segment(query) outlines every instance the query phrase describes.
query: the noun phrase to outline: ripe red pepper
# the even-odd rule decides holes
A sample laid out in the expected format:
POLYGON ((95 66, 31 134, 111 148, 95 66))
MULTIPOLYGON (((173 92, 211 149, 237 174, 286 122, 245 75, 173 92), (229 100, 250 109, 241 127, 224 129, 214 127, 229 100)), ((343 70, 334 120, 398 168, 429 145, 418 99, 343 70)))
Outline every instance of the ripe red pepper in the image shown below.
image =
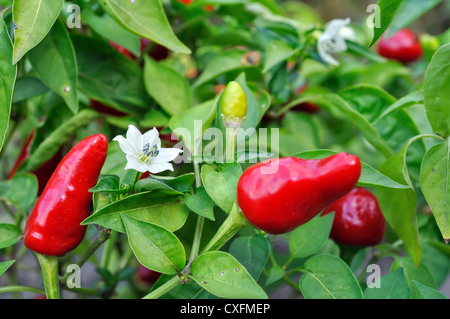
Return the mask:
POLYGON ((251 224, 271 234, 279 234, 288 232, 307 222, 321 212, 325 207, 352 190, 360 177, 361 169, 361 164, 358 157, 344 153, 339 153, 324 159, 308 160, 292 157, 288 157, 276 159, 255 164, 246 169, 239 180, 237 188, 237 201, 244 215, 251 224))
POLYGON ((403 63, 408 63, 413 62, 417 60, 422 56, 423 52, 420 42, 414 33, 410 29, 404 28, 396 33, 391 37, 387 39, 383 36, 382 36, 378 45, 378 52, 380 55, 389 59, 393 59, 403 63))
MULTIPOLYGON (((41 195, 44 188, 51 176, 53 172, 59 163, 62 157, 62 148, 60 148, 56 154, 51 158, 35 170, 31 172, 35 175, 38 181, 38 196, 41 195)), ((8 176, 8 179, 12 179, 24 161, 28 159, 30 155, 30 148, 36 132, 33 130, 25 142, 13 167, 8 176)))
POLYGON ((335 213, 333 224, 330 236, 335 242, 346 245, 365 246, 371 246, 379 244, 382 240, 385 232, 385 228, 386 224, 376 197, 371 192, 364 188, 355 188, 347 194, 326 207, 322 214, 325 215, 334 211, 335 213))
POLYGON ((119 52, 128 58, 132 60, 135 60, 136 58, 137 57, 133 54, 127 49, 120 45, 112 41, 109 41, 109 44, 113 47, 119 52))
POLYGON ((193 1, 194 0, 177 0, 177 1, 186 5, 190 5, 193 1))
POLYGON ((139 263, 138 266, 137 275, 139 280, 145 283, 152 284, 156 282, 161 275, 161 273, 151 270, 147 268, 139 263))
POLYGON ((117 110, 102 103, 98 101, 90 99, 90 107, 99 113, 108 115, 120 117, 127 116, 128 114, 121 111, 117 110))
POLYGON ((24 233, 24 243, 26 247, 33 251, 46 256, 58 256, 66 254, 78 246, 83 239, 87 227, 79 224, 90 215, 92 195, 88 190, 95 186, 106 157, 108 145, 108 138, 102 134, 97 134, 84 139, 74 146, 71 150, 63 159, 54 172, 32 211, 26 223, 24 233))

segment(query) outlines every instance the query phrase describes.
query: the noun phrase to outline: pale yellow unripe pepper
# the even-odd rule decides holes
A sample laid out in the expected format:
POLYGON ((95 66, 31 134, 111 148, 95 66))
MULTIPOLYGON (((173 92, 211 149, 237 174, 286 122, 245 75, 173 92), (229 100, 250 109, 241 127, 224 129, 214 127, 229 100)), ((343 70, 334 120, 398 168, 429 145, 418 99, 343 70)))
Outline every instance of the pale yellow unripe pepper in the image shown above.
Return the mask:
POLYGON ((226 127, 232 127, 237 128, 241 127, 247 113, 247 98, 245 93, 241 86, 238 82, 234 81, 230 81, 227 86, 222 95, 221 108, 222 116, 226 127))

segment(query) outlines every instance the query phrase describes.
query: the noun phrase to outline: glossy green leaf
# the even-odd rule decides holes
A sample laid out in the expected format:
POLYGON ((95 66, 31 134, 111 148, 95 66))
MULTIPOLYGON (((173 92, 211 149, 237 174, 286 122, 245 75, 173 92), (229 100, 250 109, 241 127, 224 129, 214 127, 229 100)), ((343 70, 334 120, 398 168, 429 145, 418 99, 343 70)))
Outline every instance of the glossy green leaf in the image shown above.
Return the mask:
POLYGON ((338 257, 331 255, 324 254, 311 257, 304 264, 301 270, 303 273, 300 279, 299 286, 302 293, 306 299, 363 299, 363 294, 357 281, 350 269, 344 261, 338 257))
POLYGON ((322 217, 321 216, 317 216, 311 220, 292 231, 289 237, 289 249, 291 258, 302 258, 310 256, 314 254, 320 250, 326 242, 329 236, 333 222, 334 216, 333 212, 322 217))
POLYGON ((434 289, 438 289, 436 281, 433 275, 429 269, 424 263, 420 263, 418 267, 410 257, 397 257, 391 267, 391 272, 392 272, 399 268, 404 268, 405 277, 411 290, 413 294, 412 296, 414 299, 414 292, 412 286, 412 281, 414 280, 434 289))
POLYGON ((242 174, 242 167, 237 163, 229 163, 219 166, 218 170, 216 170, 210 165, 203 165, 201 169, 201 178, 206 191, 212 199, 221 209, 227 213, 231 211, 233 204, 236 200, 236 192, 238 180, 242 174))
POLYGON ((285 41, 276 40, 269 43, 266 48, 265 53, 265 59, 263 72, 266 72, 274 66, 284 61, 298 52, 298 49, 294 49, 288 45, 285 41))
POLYGON ((13 49, 11 40, 9 37, 8 29, 2 18, 0 25, 0 74, 2 75, 0 79, 0 105, 3 105, 0 109, 0 151, 3 147, 3 146, 8 128, 11 110, 11 106, 17 71, 17 67, 12 65, 11 64, 13 49))
POLYGON ((402 149, 395 155, 391 157, 379 168, 380 172, 399 183, 408 184, 411 188, 403 189, 399 189, 377 188, 376 193, 380 206, 382 212, 387 222, 394 230, 397 235, 402 239, 417 266, 420 262, 422 251, 419 241, 419 234, 416 213, 416 209, 417 197, 412 185, 408 172, 406 161, 407 152, 410 145, 421 136, 409 140, 402 149), (391 200, 395 197, 395 201, 391 200))
POLYGON ((157 192, 147 192, 131 195, 102 208, 82 222, 83 225, 95 224, 121 232, 125 232, 124 226, 120 217, 124 214, 136 219, 158 225, 171 231, 175 231, 183 226, 187 218, 188 212, 178 193, 165 191, 159 191, 157 192))
POLYGON ((14 260, 10 260, 8 261, 0 262, 0 276, 2 276, 4 272, 8 270, 8 268, 16 261, 14 260))
MULTIPOLYGON (((394 18, 398 9, 401 5, 404 0, 379 0, 377 4, 379 10, 380 16, 379 14, 380 21, 374 21, 373 38, 369 46, 374 45, 386 30, 387 30, 394 18)), ((379 18, 375 13, 374 18, 379 18)))
POLYGON ((259 234, 251 236, 242 236, 238 237, 231 242, 229 249, 229 253, 246 268, 250 275, 257 281, 259 278, 265 266, 268 259, 271 247, 268 238, 259 234))
POLYGON ((36 47, 29 51, 28 57, 34 69, 46 86, 47 86, 64 100, 73 113, 77 113, 78 109, 78 80, 77 65, 74 48, 68 33, 62 22, 57 21, 47 35, 36 47))
POLYGON ((195 191, 195 194, 186 193, 184 199, 186 206, 191 210, 197 214, 213 221, 215 220, 213 208, 215 207, 212 200, 209 196, 205 190, 203 186, 198 186, 195 191))
POLYGON ((96 15, 90 8, 85 8, 87 9, 82 10, 82 19, 97 33, 103 37, 125 48, 129 51, 136 56, 140 56, 140 37, 137 35, 125 29, 118 23, 108 14, 104 14, 101 16, 96 15))
POLYGON ((399 268, 394 271, 384 276, 382 276, 379 280, 374 282, 375 286, 371 288, 369 287, 364 291, 364 295, 365 299, 411 299, 411 292, 407 282, 405 278, 403 268, 399 268))
MULTIPOLYGON (((358 181, 358 186, 367 187, 376 187, 395 188, 406 189, 410 187, 408 185, 399 183, 395 181, 387 176, 383 174, 371 166, 364 162, 361 162, 362 169, 360 177, 358 181)), ((305 159, 319 159, 327 157, 339 152, 328 150, 314 150, 312 151, 307 151, 296 154, 292 156, 299 157, 305 159)))
POLYGON ((273 266, 273 267, 269 269, 268 273, 266 278, 265 285, 269 285, 272 283, 276 282, 281 279, 282 279, 285 274, 285 270, 281 269, 283 268, 279 266, 273 266))
POLYGON ((15 0, 13 4, 13 20, 15 24, 14 33, 14 45, 13 64, 15 64, 31 49, 41 42, 47 34, 55 22, 64 4, 64 0, 54 0, 50 1, 44 0, 15 0))
POLYGON ((89 109, 84 109, 63 123, 57 128, 41 143, 37 147, 31 155, 26 164, 26 170, 31 171, 35 170, 52 157, 69 139, 78 129, 90 123, 95 119, 99 117, 98 113, 89 109))
POLYGON ((424 102, 427 113, 427 115, 434 132, 445 138, 447 138, 450 134, 450 109, 448 106, 448 102, 450 99, 450 43, 439 48, 434 55, 426 71, 423 86, 424 102))
POLYGON ((235 258, 226 252, 218 251, 212 251, 199 255, 194 261, 191 268, 192 277, 196 283, 209 292, 221 298, 228 298, 264 299, 268 298, 265 292, 256 282, 247 271, 244 266, 239 263, 235 258))
POLYGON ((191 98, 189 84, 186 78, 170 67, 155 61, 145 55, 144 80, 145 86, 148 93, 166 112, 172 116, 183 112, 191 106, 191 98))
POLYGON ((434 7, 442 1, 440 0, 429 0, 425 1, 421 0, 403 0, 395 15, 395 19, 393 19, 386 34, 387 37, 390 37, 398 31, 406 27, 410 24, 416 20, 421 16, 425 14, 434 7))
POLYGON ((72 35, 72 41, 75 48, 79 73, 79 89, 91 99, 98 101, 114 109, 127 113, 142 115, 147 110, 151 102, 145 90, 142 71, 139 66, 130 59, 126 57, 119 52, 108 43, 99 38, 79 35, 72 35))
POLYGON ((22 212, 27 212, 30 210, 36 199, 37 194, 38 190, 38 182, 36 176, 33 174, 20 172, 15 174, 13 178, 11 179, 0 181, 0 199, 5 201, 10 205, 22 212))
POLYGON ((31 76, 23 76, 16 79, 12 101, 12 103, 17 103, 25 100, 35 96, 43 94, 49 91, 49 88, 39 79, 35 77, 31 76))
POLYGON ((418 299, 447 299, 446 296, 439 291, 437 290, 424 285, 417 281, 413 280, 412 285, 414 290, 415 296, 418 299))
POLYGON ((125 226, 128 237, 129 243, 138 261, 144 266, 152 270, 165 274, 174 274, 182 270, 185 264, 185 251, 183 246, 176 236, 168 230, 160 226, 132 218, 126 214, 120 216, 125 226))
POLYGON ((161 176, 151 175, 147 178, 141 180, 136 183, 136 191, 138 192, 154 190, 161 188, 171 190, 184 193, 189 191, 194 183, 195 177, 195 173, 187 173, 175 177, 167 176, 161 176), (166 186, 161 186, 162 183, 166 186))
POLYGON ((190 54, 190 49, 179 40, 174 33, 164 11, 161 0, 150 1, 144 0, 136 0, 132 1, 126 0, 105 0, 100 2, 104 9, 109 13, 120 23, 126 28, 139 36, 147 38, 168 48, 173 51, 181 53, 190 54))
POLYGON ((122 193, 126 191, 126 189, 121 189, 120 180, 118 176, 114 175, 110 175, 110 176, 101 177, 98 182, 93 188, 89 189, 90 192, 95 193, 99 192, 116 193, 122 193))
POLYGON ((446 242, 450 241, 450 164, 450 143, 448 139, 447 140, 434 146, 428 150, 422 161, 420 180, 421 189, 432 211, 442 235, 446 242))
POLYGON ((13 245, 18 241, 20 236, 21 236, 21 232, 19 228, 15 225, 11 224, 1 223, 0 226, 0 249, 8 247, 13 245))
POLYGON ((215 111, 215 105, 214 100, 209 100, 186 110, 172 117, 169 122, 169 126, 173 133, 183 139, 184 146, 194 154, 198 154, 199 148, 200 148, 204 131, 208 128, 214 120, 216 112, 215 111))

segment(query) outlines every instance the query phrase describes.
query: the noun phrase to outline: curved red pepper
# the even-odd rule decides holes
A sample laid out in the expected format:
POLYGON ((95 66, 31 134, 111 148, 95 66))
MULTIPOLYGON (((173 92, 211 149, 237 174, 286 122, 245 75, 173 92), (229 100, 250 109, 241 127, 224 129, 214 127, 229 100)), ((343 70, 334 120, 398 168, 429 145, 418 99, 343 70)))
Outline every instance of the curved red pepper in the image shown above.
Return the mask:
POLYGON ((422 55, 423 51, 420 43, 415 34, 409 29, 405 28, 397 32, 391 37, 387 39, 383 36, 380 41, 378 45, 378 52, 380 55, 389 59, 393 59, 403 63, 407 63, 415 61, 419 59, 422 55))
POLYGON ((358 180, 361 172, 361 164, 358 157, 344 153, 339 153, 324 159, 312 160, 306 160, 294 157, 288 157, 275 159, 271 162, 265 161, 251 166, 245 170, 239 180, 237 188, 237 201, 245 217, 255 226, 269 233, 276 234, 286 233, 305 223, 321 212, 326 206, 347 193, 354 187, 358 180))
POLYGON ((338 243, 347 245, 364 246, 371 246, 379 244, 382 240, 385 232, 385 228, 386 224, 376 197, 371 192, 364 188, 355 188, 350 192, 331 204, 323 211, 322 216, 334 211, 335 213, 333 224, 330 237, 338 243))
POLYGON ((90 215, 92 195, 88 190, 95 186, 106 157, 108 145, 108 138, 102 134, 97 134, 84 139, 74 146, 70 152, 65 156, 54 172, 26 222, 24 233, 24 243, 27 248, 43 255, 54 256, 63 255, 76 248, 83 239, 87 227, 79 224, 90 215))

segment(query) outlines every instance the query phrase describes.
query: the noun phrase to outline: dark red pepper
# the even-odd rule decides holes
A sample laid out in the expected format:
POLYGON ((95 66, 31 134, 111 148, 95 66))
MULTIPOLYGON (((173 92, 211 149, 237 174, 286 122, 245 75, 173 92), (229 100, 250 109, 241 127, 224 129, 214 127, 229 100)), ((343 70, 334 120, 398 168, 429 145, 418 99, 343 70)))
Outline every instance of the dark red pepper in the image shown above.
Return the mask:
POLYGON ((350 192, 331 204, 323 211, 322 215, 328 214, 334 211, 335 213, 333 224, 330 236, 334 241, 340 244, 360 246, 371 246, 379 244, 382 240, 385 232, 385 228, 386 224, 376 197, 368 190, 364 188, 355 188, 350 192))
POLYGON ((151 270, 147 268, 139 263, 138 266, 137 275, 139 280, 145 283, 152 284, 156 282, 161 275, 161 273, 151 270))
POLYGON ((344 153, 339 153, 324 159, 308 160, 295 157, 288 157, 276 159, 255 164, 246 169, 239 180, 237 188, 237 199, 239 206, 247 220, 255 226, 269 233, 276 234, 286 233, 309 221, 318 214, 327 206, 353 189, 360 176, 361 170, 361 164, 358 157, 344 153))
POLYGON ((108 145, 108 138, 102 134, 97 134, 84 139, 74 146, 71 150, 63 159, 54 172, 32 211, 26 223, 24 233, 24 243, 27 248, 42 255, 53 256, 64 255, 77 247, 84 238, 86 227, 79 224, 90 215, 92 195, 88 190, 95 186, 106 157, 108 145))
POLYGON ((410 29, 404 28, 393 35, 387 39, 383 36, 381 38, 378 45, 378 52, 380 55, 389 59, 393 59, 403 63, 408 63, 413 62, 417 60, 422 56, 423 52, 420 42, 414 33, 410 29))
POLYGON ((98 101, 90 99, 90 107, 96 111, 102 114, 120 117, 127 116, 128 114, 124 112, 117 110, 98 101))

